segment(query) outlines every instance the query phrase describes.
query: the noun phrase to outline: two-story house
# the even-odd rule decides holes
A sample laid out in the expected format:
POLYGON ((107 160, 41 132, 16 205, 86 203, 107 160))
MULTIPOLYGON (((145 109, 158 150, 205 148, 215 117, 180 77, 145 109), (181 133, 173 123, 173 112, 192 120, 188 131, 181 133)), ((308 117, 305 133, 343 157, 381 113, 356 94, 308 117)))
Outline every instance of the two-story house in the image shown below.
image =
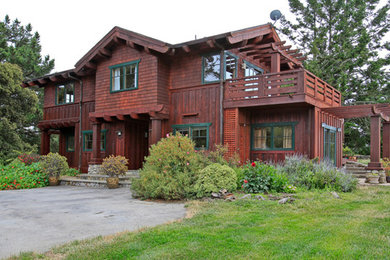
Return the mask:
POLYGON ((39 124, 41 131, 41 154, 48 154, 51 134, 59 134, 60 144, 60 154, 66 156, 71 167, 79 167, 85 173, 89 166, 101 163, 102 159, 110 154, 123 155, 129 159, 129 169, 141 168, 149 147, 171 131, 189 135, 195 141, 197 149, 213 149, 214 145, 222 143, 228 146, 230 153, 238 152, 242 161, 259 159, 278 161, 283 160, 287 154, 300 153, 312 158, 328 159, 338 166, 342 163, 343 120, 348 114, 341 107, 342 98, 340 92, 302 67, 304 56, 280 39, 272 25, 268 24, 173 45, 121 28, 115 27, 75 64, 75 68, 25 82, 23 86, 38 85, 44 87, 44 118, 39 124))

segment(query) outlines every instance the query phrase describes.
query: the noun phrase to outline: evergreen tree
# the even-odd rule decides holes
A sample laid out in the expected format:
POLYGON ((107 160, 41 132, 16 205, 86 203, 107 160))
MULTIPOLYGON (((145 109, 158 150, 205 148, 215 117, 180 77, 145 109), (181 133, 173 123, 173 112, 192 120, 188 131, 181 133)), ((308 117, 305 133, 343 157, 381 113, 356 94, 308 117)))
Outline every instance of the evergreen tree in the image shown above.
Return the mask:
MULTIPOLYGON (((0 63, 9 63, 18 65, 22 71, 22 75, 19 84, 24 80, 26 80, 42 76, 49 73, 54 67, 54 60, 50 59, 49 55, 42 57, 41 53, 40 36, 38 32, 33 32, 31 24, 23 26, 17 18, 12 23, 8 15, 6 15, 4 21, 0 23, 0 63)), ((24 111, 19 111, 26 119, 22 121, 24 125, 18 133, 23 141, 31 145, 40 145, 39 133, 37 126, 38 122, 42 119, 43 111, 43 90, 36 87, 31 87, 39 98, 39 101, 29 105, 36 107, 30 110, 30 113, 24 113, 24 111)), ((0 135, 4 133, 0 127, 0 135)))
POLYGON ((36 109, 36 104, 38 101, 37 95, 31 90, 20 86, 22 79, 22 72, 18 65, 7 63, 0 63, 0 142, 0 164, 4 164, 7 159, 14 158, 19 150, 20 151, 30 150, 33 148, 21 138, 24 134, 27 119, 25 115, 33 113, 36 109))
MULTIPOLYGON (((345 105, 367 103, 390 102, 389 68, 390 62, 390 43, 384 39, 389 32, 390 24, 389 12, 390 8, 390 1, 381 7, 378 0, 308 0, 304 2, 299 0, 289 0, 290 11, 295 15, 295 21, 289 21, 282 16, 281 32, 289 37, 308 58, 304 65, 310 71, 341 91, 345 105)), ((357 152, 364 153, 370 152, 367 148, 356 136, 364 138, 364 144, 369 143, 369 135, 362 135, 362 131, 367 128, 367 120, 353 119, 347 120, 345 134, 345 143, 357 152)))

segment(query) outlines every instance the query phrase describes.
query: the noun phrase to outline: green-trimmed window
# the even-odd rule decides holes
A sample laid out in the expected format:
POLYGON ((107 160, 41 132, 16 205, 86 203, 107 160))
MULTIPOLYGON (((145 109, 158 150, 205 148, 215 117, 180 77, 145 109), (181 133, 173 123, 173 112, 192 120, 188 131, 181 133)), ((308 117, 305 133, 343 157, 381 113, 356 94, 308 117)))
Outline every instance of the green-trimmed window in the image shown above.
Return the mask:
POLYGON ((225 55, 225 64, 224 62, 225 70, 225 79, 229 79, 236 78, 237 76, 237 66, 238 58, 232 54, 228 52, 226 52, 225 55))
POLYGON ((111 72, 110 71, 111 87, 111 92, 116 92, 130 90, 139 88, 138 87, 138 65, 140 60, 135 60, 137 61, 133 61, 112 66, 109 67, 111 72))
POLYGON ((59 105, 73 103, 74 101, 74 83, 72 82, 68 83, 59 85, 56 86, 56 104, 59 105))
POLYGON ((296 122, 286 122, 284 123, 276 123, 260 124, 256 124, 252 126, 252 150, 294 150, 295 128, 296 122))
POLYGON ((225 52, 223 62, 221 65, 221 56, 220 53, 204 55, 202 58, 202 84, 210 83, 219 82, 221 78, 221 66, 222 64, 224 71, 224 76, 223 74, 224 79, 231 79, 237 77, 238 59, 237 57, 229 52, 225 52))
MULTIPOLYGON (((85 131, 83 131, 83 151, 92 151, 93 141, 93 131, 89 130, 85 131)), ((106 149, 106 134, 107 130, 106 129, 102 129, 104 130, 101 130, 101 134, 100 145, 101 151, 105 151, 106 149)))
POLYGON ((69 134, 67 135, 66 136, 66 151, 69 152, 74 152, 75 150, 74 134, 69 134))
POLYGON ((336 165, 336 157, 337 153, 336 138, 337 128, 323 124, 322 123, 322 127, 324 128, 324 158, 336 165))
POLYGON ((217 82, 220 80, 221 68, 221 60, 219 52, 218 54, 211 54, 203 56, 202 60, 203 74, 203 83, 208 83, 217 82))
POLYGON ((192 124, 178 125, 174 125, 172 126, 174 133, 178 132, 182 134, 182 135, 186 135, 193 139, 195 143, 195 149, 199 150, 204 149, 208 150, 209 144, 209 128, 211 124, 212 123, 203 123, 199 124, 192 124))

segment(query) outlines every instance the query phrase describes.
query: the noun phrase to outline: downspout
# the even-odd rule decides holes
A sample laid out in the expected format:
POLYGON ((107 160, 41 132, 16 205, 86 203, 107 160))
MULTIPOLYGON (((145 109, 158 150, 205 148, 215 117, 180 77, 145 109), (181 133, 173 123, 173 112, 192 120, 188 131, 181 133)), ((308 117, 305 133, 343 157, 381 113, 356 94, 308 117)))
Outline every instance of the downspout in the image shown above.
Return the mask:
POLYGON ((223 144, 223 130, 224 120, 223 107, 224 91, 224 87, 225 69, 225 56, 224 47, 220 46, 219 46, 221 49, 221 59, 220 78, 220 143, 223 144))
POLYGON ((82 155, 82 109, 83 91, 83 82, 81 79, 71 76, 69 72, 68 74, 69 78, 70 78, 79 82, 80 86, 80 92, 79 111, 79 150, 79 155, 78 166, 78 170, 81 171, 82 155))

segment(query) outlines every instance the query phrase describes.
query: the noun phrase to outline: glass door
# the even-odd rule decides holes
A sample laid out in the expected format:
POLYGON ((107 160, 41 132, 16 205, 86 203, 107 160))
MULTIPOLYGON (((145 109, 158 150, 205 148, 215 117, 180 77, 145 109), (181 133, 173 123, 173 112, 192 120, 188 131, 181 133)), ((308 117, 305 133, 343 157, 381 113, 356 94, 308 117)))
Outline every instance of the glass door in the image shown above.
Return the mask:
POLYGON ((326 159, 333 163, 335 166, 336 164, 336 131, 331 129, 324 128, 324 159, 326 159))

